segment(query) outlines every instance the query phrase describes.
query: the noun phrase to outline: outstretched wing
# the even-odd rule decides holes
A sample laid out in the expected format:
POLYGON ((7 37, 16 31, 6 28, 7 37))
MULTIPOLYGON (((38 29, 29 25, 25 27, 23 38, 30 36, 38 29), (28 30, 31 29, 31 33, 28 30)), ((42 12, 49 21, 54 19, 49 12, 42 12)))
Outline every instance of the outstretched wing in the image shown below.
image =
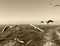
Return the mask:
POLYGON ((48 24, 51 22, 55 22, 52 20, 48 20, 47 23, 48 24))

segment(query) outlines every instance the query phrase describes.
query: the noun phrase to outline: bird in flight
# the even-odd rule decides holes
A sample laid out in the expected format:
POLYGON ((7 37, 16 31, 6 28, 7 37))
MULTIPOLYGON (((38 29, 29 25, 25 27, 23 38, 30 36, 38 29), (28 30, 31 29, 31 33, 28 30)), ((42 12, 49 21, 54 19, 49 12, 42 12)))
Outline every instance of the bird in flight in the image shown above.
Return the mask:
POLYGON ((54 7, 60 7, 60 4, 56 4, 54 5, 51 3, 48 5, 52 5, 54 7))
POLYGON ((58 5, 54 5, 54 7, 60 7, 60 5, 56 4, 58 5))
POLYGON ((48 25, 51 21, 53 23, 55 21, 51 20, 46 21, 47 23, 48 25))

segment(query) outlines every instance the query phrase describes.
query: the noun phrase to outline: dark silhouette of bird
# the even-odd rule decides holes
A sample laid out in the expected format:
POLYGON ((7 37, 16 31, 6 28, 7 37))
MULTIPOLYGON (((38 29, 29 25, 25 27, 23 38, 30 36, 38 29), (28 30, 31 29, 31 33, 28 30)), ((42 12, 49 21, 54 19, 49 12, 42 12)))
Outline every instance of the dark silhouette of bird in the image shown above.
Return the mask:
POLYGON ((47 23, 48 25, 51 21, 53 23, 55 21, 51 20, 46 21, 47 23))
POLYGON ((44 23, 44 21, 39 22, 42 23, 44 23))
POLYGON ((60 7, 60 4, 55 4, 55 5, 52 3, 50 3, 48 4, 54 7, 60 7))
POLYGON ((54 5, 54 7, 60 7, 60 5, 56 4, 58 5, 54 5))

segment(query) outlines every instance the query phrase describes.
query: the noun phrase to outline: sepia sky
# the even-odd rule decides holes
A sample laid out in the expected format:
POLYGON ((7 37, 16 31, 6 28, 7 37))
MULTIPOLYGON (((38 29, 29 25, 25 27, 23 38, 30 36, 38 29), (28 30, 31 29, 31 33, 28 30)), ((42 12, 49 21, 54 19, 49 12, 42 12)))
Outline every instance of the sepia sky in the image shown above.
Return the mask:
POLYGON ((60 7, 55 7, 53 6, 60 3, 60 0, 0 0, 0 24, 9 24, 22 23, 32 22, 36 23, 34 22, 38 23, 42 20, 46 21, 50 19, 55 21, 55 22, 59 24, 60 18, 60 7), (52 3, 52 4, 51 5, 51 3, 52 3))

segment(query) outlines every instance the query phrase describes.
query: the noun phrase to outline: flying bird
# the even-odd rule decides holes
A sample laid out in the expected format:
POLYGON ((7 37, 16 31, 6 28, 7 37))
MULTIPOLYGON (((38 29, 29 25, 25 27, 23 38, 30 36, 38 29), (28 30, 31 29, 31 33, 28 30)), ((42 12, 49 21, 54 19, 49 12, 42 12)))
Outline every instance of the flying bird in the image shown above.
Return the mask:
POLYGON ((54 5, 54 7, 60 7, 60 5, 56 4, 58 5, 54 5))
POLYGON ((53 5, 52 3, 48 4, 54 7, 60 7, 60 5, 58 4, 53 5))
POLYGON ((47 23, 48 25, 51 21, 53 23, 55 21, 51 20, 48 20, 47 23))
POLYGON ((39 22, 42 23, 44 23, 44 21, 39 22))

